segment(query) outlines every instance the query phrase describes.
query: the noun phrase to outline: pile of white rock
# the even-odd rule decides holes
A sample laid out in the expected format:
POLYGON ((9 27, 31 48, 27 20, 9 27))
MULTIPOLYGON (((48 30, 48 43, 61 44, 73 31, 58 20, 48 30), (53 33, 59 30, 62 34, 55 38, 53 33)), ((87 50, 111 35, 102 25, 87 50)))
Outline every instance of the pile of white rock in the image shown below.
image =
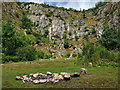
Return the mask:
POLYGON ((45 74, 39 73, 33 74, 25 75, 21 77, 20 76, 16 76, 16 80, 21 80, 24 82, 22 83, 29 82, 33 82, 35 84, 40 84, 49 82, 56 83, 62 80, 70 80, 71 77, 79 77, 80 75, 81 74, 86 74, 87 72, 88 71, 84 68, 82 68, 80 72, 80 73, 76 72, 71 74, 69 73, 64 72, 58 73, 54 73, 48 72, 45 74))

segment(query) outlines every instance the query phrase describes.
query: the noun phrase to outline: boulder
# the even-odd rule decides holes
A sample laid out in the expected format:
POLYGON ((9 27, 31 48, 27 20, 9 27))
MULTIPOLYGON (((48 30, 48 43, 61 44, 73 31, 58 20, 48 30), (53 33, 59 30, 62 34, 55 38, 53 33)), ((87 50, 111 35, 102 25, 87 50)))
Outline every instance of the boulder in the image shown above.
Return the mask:
POLYGON ((81 68, 80 73, 81 74, 86 74, 87 73, 87 69, 83 68, 81 68))

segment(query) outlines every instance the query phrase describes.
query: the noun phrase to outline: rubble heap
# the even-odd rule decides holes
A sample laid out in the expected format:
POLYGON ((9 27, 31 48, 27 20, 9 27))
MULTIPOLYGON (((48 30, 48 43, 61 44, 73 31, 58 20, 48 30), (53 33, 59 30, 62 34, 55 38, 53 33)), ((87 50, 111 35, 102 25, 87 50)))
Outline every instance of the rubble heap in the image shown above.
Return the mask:
POLYGON ((46 74, 40 73, 33 74, 25 75, 21 77, 20 76, 16 76, 16 80, 22 80, 23 83, 28 82, 33 82, 35 84, 40 84, 49 82, 56 83, 62 80, 70 80, 71 77, 79 77, 80 75, 81 74, 86 74, 87 72, 87 70, 82 68, 80 72, 80 73, 76 72, 72 73, 71 74, 66 72, 56 73, 47 72, 46 74))

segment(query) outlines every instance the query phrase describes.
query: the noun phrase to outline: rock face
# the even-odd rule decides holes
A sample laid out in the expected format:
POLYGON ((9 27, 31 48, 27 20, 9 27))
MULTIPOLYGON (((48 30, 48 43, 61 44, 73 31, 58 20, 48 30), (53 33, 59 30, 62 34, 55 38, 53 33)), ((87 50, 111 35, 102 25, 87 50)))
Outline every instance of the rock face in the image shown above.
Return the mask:
MULTIPOLYGON (((65 40, 66 38, 69 42, 69 44, 73 44, 75 47, 75 44, 78 46, 77 43, 73 43, 70 42, 75 42, 76 39, 74 38, 78 37, 78 40, 81 45, 82 45, 82 41, 84 41, 84 37, 85 35, 87 36, 88 34, 88 37, 92 35, 91 33, 93 28, 96 30, 95 39, 97 38, 97 40, 100 38, 103 32, 103 27, 106 23, 108 26, 119 27, 119 21, 118 23, 119 16, 119 12, 118 12, 120 4, 120 2, 109 2, 104 5, 99 7, 94 10, 90 10, 86 11, 87 18, 83 18, 83 13, 78 11, 79 12, 77 12, 73 10, 69 10, 53 7, 49 7, 41 4, 27 3, 21 3, 19 6, 18 4, 14 2, 13 5, 8 4, 10 3, 3 3, 3 8, 2 6, 3 12, 3 23, 7 21, 8 19, 12 20, 14 26, 15 24, 16 28, 16 31, 20 31, 18 30, 24 31, 24 33, 27 37, 27 30, 21 30, 20 24, 22 23, 22 17, 24 14, 31 20, 32 26, 32 35, 38 38, 39 36, 42 37, 47 29, 49 32, 47 36, 44 36, 50 39, 49 40, 51 43, 57 45, 53 47, 47 45, 49 44, 45 42, 47 48, 48 54, 49 52, 56 55, 56 56, 60 57, 68 54, 70 50, 68 50, 64 48, 65 40), (16 12, 18 13, 19 17, 15 16, 16 12), (66 35, 65 36, 65 37, 62 36, 66 35), (97 37, 96 35, 97 33, 97 37), (54 47, 54 51, 53 49, 54 47)), ((82 49, 76 48, 76 50, 74 50, 72 49, 70 53, 71 53, 70 57, 72 57, 72 53, 79 53, 77 52, 82 53, 82 49)), ((70 49, 69 46, 68 49, 70 49)))

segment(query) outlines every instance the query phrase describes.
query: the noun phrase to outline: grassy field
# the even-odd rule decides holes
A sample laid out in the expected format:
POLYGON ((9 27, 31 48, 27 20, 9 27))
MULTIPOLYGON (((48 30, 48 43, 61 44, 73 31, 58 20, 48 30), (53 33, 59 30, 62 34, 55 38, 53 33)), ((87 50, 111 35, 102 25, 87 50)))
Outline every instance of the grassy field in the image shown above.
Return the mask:
POLYGON ((76 60, 72 59, 74 60, 66 60, 50 61, 46 60, 46 61, 39 62, 39 64, 35 64, 35 63, 32 64, 23 62, 17 63, 10 63, 2 65, 2 79, 3 79, 2 83, 2 87, 5 88, 118 88, 118 68, 114 67, 89 67, 80 65, 80 66, 75 65, 74 62, 76 60), (20 81, 15 80, 15 77, 18 76, 23 76, 24 74, 37 73, 37 72, 46 73, 47 71, 59 73, 60 72, 70 72, 68 73, 76 72, 80 72, 80 68, 83 67, 85 67, 87 69, 88 73, 86 75, 82 75, 79 77, 75 77, 68 81, 64 81, 64 80, 54 84, 52 83, 38 84, 36 85, 31 82, 27 82, 24 84, 20 81))

